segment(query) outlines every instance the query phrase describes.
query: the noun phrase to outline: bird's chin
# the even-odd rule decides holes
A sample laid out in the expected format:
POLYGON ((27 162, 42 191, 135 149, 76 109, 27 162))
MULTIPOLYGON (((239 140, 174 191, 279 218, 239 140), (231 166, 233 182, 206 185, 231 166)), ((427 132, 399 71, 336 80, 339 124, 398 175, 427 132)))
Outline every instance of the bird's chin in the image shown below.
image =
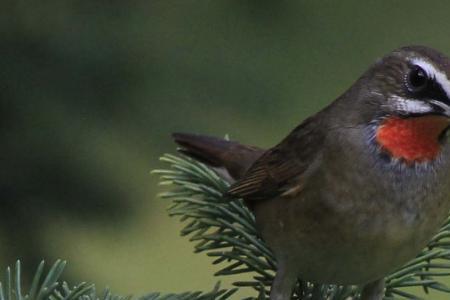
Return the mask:
POLYGON ((411 164, 434 161, 440 153, 442 147, 441 143, 450 124, 449 118, 446 116, 430 114, 425 115, 404 117, 392 116, 384 119, 378 127, 376 131, 376 140, 383 150, 393 157, 411 164))

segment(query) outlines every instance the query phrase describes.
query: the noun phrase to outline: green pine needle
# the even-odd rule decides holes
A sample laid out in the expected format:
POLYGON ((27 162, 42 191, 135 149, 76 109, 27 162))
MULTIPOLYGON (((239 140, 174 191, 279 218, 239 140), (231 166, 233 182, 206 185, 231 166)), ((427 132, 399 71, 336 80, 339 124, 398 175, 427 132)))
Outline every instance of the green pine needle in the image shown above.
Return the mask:
MULTIPOLYGON (((105 289, 99 297, 93 284, 81 283, 73 287, 69 287, 68 283, 59 281, 66 264, 66 261, 57 260, 44 277, 44 261, 40 263, 34 276, 28 292, 23 294, 21 283, 21 264, 18 260, 13 273, 8 266, 4 278, 0 283, 0 300, 132 300, 132 296, 125 296, 113 295, 109 289, 105 289)), ((233 295, 236 289, 224 289, 220 288, 220 282, 211 291, 206 293, 200 292, 190 292, 179 294, 173 294, 163 295, 159 293, 154 293, 134 299, 137 300, 207 300, 212 299, 225 300, 233 295)))

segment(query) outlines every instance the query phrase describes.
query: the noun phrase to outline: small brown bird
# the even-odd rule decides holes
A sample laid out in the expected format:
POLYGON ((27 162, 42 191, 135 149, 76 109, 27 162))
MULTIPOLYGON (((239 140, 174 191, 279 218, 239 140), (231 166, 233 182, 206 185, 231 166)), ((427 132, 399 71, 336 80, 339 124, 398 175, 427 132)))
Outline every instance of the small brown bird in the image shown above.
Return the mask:
POLYGON ((174 134, 175 140, 185 154, 227 172, 227 177, 233 182, 228 192, 231 196, 242 198, 255 214, 257 228, 277 259, 277 273, 270 292, 270 300, 290 299, 297 277, 318 283, 363 285, 362 300, 381 300, 384 293, 384 276, 414 258, 425 246, 447 217, 450 209, 450 146, 447 136, 450 120, 450 59, 437 51, 423 46, 411 46, 396 50, 376 62, 342 95, 322 110, 302 123, 275 147, 265 150, 211 137, 187 134, 174 134))

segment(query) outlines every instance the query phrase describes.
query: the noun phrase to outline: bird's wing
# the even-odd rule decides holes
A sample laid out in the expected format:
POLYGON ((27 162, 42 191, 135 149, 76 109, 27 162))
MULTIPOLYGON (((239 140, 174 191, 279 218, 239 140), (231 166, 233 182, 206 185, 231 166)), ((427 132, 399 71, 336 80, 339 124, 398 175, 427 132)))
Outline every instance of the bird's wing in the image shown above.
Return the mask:
POLYGON ((265 152, 249 169, 244 176, 230 187, 228 194, 234 197, 242 198, 246 200, 262 200, 271 198, 282 195, 289 195, 296 194, 301 191, 307 179, 305 175, 309 172, 310 167, 316 159, 317 155, 323 141, 323 137, 314 119, 309 118, 287 136, 282 142, 273 148, 265 152))

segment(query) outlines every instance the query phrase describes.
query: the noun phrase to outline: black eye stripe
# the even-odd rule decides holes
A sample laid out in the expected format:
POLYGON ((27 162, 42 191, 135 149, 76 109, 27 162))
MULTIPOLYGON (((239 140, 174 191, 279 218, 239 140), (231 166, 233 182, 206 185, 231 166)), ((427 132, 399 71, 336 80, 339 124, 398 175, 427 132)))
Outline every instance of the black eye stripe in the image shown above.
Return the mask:
POLYGON ((428 89, 424 96, 430 99, 432 99, 440 101, 447 104, 450 104, 450 100, 447 95, 445 91, 439 82, 433 77, 431 80, 431 85, 428 89))

